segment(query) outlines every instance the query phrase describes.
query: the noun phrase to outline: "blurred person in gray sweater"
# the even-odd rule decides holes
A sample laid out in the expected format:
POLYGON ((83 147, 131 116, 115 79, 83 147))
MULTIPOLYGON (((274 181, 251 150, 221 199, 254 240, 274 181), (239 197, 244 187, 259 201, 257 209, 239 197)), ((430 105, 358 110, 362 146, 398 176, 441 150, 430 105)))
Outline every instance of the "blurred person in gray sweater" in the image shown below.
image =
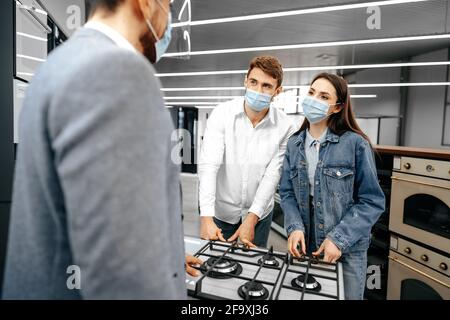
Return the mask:
POLYGON ((189 265, 201 262, 191 256, 185 259, 180 205, 179 168, 171 159, 172 144, 170 136, 174 126, 165 107, 159 83, 152 65, 162 56, 170 41, 170 0, 86 0, 91 9, 89 21, 64 44, 53 52, 35 75, 27 91, 19 126, 20 141, 15 172, 11 218, 3 293, 4 299, 186 299, 185 264, 189 272, 195 272, 189 265))

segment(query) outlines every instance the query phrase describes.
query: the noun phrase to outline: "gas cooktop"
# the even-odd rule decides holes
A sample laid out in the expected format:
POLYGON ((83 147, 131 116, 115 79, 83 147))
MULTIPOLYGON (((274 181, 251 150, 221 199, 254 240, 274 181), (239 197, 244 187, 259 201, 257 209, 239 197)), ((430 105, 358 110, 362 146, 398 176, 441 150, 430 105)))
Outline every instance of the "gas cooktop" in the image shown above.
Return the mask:
POLYGON ((312 256, 305 256, 297 258, 285 253, 273 251, 273 248, 269 249, 258 248, 248 249, 236 242, 230 243, 215 241, 207 241, 191 238, 185 238, 185 242, 187 251, 204 261, 203 265, 197 268, 202 274, 197 277, 186 275, 188 293, 191 297, 201 299, 263 300, 337 300, 344 299, 344 292, 342 267, 340 263, 326 263, 312 256))

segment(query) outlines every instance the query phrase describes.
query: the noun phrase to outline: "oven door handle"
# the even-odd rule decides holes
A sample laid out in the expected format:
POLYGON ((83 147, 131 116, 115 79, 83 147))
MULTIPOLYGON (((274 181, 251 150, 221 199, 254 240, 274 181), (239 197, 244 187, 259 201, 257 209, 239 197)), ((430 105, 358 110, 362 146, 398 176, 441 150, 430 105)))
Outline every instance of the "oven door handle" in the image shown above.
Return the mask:
POLYGON ((450 190, 450 187, 447 187, 434 184, 423 182, 418 181, 414 180, 406 179, 393 176, 391 178, 392 180, 396 180, 400 181, 407 182, 424 185, 427 186, 440 188, 448 190, 450 190))
POLYGON ((450 288, 450 285, 443 282, 411 266, 407 264, 395 257, 389 256, 387 257, 397 263, 398 263, 414 272, 418 273, 423 276, 446 287, 446 288, 450 288))

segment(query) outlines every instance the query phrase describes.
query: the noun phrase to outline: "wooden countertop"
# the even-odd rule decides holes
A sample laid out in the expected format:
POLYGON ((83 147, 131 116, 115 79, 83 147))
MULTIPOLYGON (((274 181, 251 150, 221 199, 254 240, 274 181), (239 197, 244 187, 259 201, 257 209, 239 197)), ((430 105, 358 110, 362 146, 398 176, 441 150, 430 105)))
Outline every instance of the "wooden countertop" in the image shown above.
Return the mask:
POLYGON ((417 148, 412 147, 392 146, 378 145, 374 145, 374 149, 381 154, 387 154, 404 156, 415 157, 444 160, 450 160, 450 150, 442 149, 417 148))

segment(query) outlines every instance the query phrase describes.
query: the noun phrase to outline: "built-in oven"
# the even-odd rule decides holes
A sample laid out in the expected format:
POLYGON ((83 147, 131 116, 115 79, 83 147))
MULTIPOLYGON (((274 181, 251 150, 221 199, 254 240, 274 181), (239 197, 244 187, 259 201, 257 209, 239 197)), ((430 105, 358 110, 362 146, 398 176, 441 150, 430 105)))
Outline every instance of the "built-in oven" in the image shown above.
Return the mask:
POLYGON ((392 178, 391 203, 390 220, 389 227, 392 232, 401 236, 408 238, 432 248, 447 253, 450 251, 450 162, 438 160, 433 160, 405 157, 399 157, 394 159, 394 170, 392 178))
POLYGON ((392 235, 389 256, 389 271, 388 280, 387 299, 392 300, 450 300, 450 273, 449 268, 450 264, 450 260, 449 256, 429 249, 395 235, 392 235))

